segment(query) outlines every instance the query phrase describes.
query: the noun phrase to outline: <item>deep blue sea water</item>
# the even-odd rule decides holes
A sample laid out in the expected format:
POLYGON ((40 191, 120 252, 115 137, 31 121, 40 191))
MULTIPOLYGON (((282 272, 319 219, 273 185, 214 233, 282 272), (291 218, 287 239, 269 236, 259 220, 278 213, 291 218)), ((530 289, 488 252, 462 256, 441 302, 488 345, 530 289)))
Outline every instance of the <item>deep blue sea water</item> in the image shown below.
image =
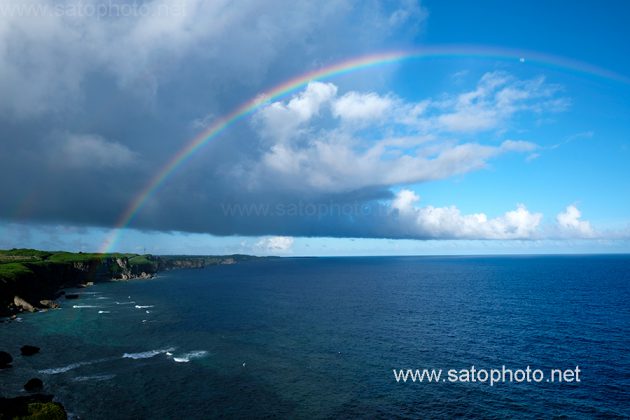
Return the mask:
POLYGON ((296 258, 267 260, 165 273, 154 279, 102 284, 83 290, 79 301, 65 301, 61 310, 22 316, 22 322, 0 325, 0 350, 10 351, 16 360, 12 369, 0 371, 0 395, 20 395, 22 385, 33 376, 42 378, 47 389, 78 419, 257 417, 322 418, 370 417, 439 418, 458 416, 485 418, 567 416, 571 418, 630 417, 630 256, 557 256, 551 257, 458 257, 296 258), (486 382, 397 383, 392 369, 468 369, 473 365, 478 369, 506 368, 543 370, 580 368, 580 382, 501 383, 491 386, 486 382), (40 345, 41 353, 28 359, 18 356, 22 344, 40 345))

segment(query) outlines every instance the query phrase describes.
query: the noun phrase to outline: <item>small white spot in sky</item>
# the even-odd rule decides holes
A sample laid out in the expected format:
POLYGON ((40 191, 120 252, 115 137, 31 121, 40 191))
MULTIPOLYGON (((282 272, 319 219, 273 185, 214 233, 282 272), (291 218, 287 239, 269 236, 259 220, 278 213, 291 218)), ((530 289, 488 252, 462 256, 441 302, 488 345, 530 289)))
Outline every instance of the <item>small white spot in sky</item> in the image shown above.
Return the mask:
POLYGON ((518 60, 522 63, 526 62, 525 61, 525 58, 523 57, 522 57, 518 60))

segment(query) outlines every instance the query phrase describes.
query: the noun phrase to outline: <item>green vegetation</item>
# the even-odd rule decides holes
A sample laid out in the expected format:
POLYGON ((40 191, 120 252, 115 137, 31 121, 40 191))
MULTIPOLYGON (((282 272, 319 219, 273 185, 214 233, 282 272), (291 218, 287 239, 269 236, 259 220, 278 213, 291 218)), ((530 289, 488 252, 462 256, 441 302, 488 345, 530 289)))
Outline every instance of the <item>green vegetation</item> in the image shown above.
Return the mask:
POLYGON ((32 271, 22 263, 9 262, 7 263, 0 263, 0 282, 8 280, 14 281, 18 279, 22 276, 32 274, 32 271))
POLYGON ((32 249, 14 249, 8 250, 0 250, 0 257, 5 256, 12 256, 33 257, 42 259, 46 259, 50 255, 56 253, 54 252, 43 251, 32 249))
POLYGON ((60 404, 52 402, 48 402, 46 403, 32 403, 27 405, 28 415, 26 416, 16 417, 22 420, 63 420, 67 419, 66 413, 60 404))
POLYGON ((0 420, 8 419, 29 420, 63 420, 67 419, 67 414, 64 408, 60 403, 52 402, 52 395, 32 394, 30 395, 25 395, 12 398, 6 398, 0 397, 0 420))
POLYGON ((33 262, 46 260, 51 254, 50 252, 36 250, 30 249, 13 249, 11 250, 0 250, 0 264, 4 263, 21 262, 33 262))
POLYGON ((136 271, 145 272, 154 272, 158 271, 159 265, 158 261, 154 257, 145 255, 137 255, 129 258, 128 260, 130 267, 136 271))
POLYGON ((129 258, 129 263, 133 265, 152 264, 153 262, 145 255, 138 255, 129 258))
POLYGON ((127 258, 135 256, 135 254, 130 254, 112 253, 108 254, 92 253, 79 253, 63 252, 60 252, 52 254, 48 257, 48 261, 62 263, 70 263, 81 262, 98 261, 107 258, 127 258))

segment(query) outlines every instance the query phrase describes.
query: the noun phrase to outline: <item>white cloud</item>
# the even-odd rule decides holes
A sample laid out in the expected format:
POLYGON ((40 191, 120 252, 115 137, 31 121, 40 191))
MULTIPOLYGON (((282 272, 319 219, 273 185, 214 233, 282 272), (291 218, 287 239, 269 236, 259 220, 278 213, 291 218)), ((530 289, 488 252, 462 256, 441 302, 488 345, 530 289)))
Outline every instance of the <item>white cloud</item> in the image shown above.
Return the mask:
POLYGON ((557 215, 556 220, 561 233, 569 236, 586 237, 586 238, 595 236, 595 233, 589 221, 581 220, 581 213, 575 205, 569 205, 565 210, 557 215))
POLYGON ((531 213, 524 205, 519 204, 515 210, 509 211, 502 216, 490 219, 483 213, 464 215, 455 206, 441 207, 426 206, 422 207, 416 206, 420 199, 413 191, 402 189, 396 196, 391 205, 392 211, 396 211, 400 222, 404 225, 411 236, 430 238, 449 239, 530 239, 535 237, 543 216, 539 213, 531 213))
POLYGON ((465 69, 463 70, 457 71, 452 74, 451 77, 455 82, 461 82, 470 72, 469 70, 465 69))
POLYGON ((120 143, 109 141, 100 136, 91 134, 68 134, 61 139, 61 143, 55 154, 55 163, 76 168, 107 168, 124 167, 134 162, 135 154, 129 149, 120 143))
POLYGON ((406 0, 398 2, 399 8, 392 12, 388 20, 390 25, 395 29, 406 24, 410 24, 413 29, 417 29, 418 25, 423 22, 427 15, 426 10, 421 7, 419 2, 415 0, 406 0))
POLYGON ((475 90, 438 101, 428 99, 409 103, 391 94, 383 95, 353 91, 337 96, 337 87, 331 83, 311 82, 305 89, 286 101, 276 101, 262 108, 254 115, 254 125, 265 144, 259 167, 250 172, 253 179, 282 177, 273 181, 280 188, 284 186, 295 189, 331 192, 349 191, 369 187, 387 187, 446 178, 486 167, 489 160, 505 153, 531 153, 539 147, 530 141, 508 139, 498 144, 494 141, 488 145, 473 141, 462 142, 445 135, 443 130, 474 133, 481 129, 498 130, 501 122, 517 111, 533 108, 534 104, 522 102, 527 98, 547 95, 537 91, 555 92, 538 79, 521 82, 504 73, 489 73, 484 75, 475 90))
POLYGON ((325 104, 329 103, 332 98, 336 95, 337 89, 335 85, 328 83, 313 82, 308 84, 304 91, 299 93, 286 103, 280 102, 275 102, 263 108, 260 112, 256 114, 255 123, 259 125, 260 131, 264 137, 273 139, 276 142, 281 143, 296 135, 296 133, 301 126, 309 121, 320 113, 320 108, 325 104))
POLYGON ((291 250, 294 242, 294 238, 285 236, 275 236, 262 239, 256 243, 255 248, 264 252, 273 253, 289 253, 291 250))
POLYGON ((392 110, 394 103, 394 99, 387 97, 382 97, 375 93, 367 93, 349 92, 333 102, 332 107, 332 111, 334 116, 345 120, 352 121, 371 119, 381 119, 388 111, 392 110))
POLYGON ((505 72, 498 71, 485 74, 480 80, 475 90, 467 92, 435 102, 433 106, 446 110, 435 118, 436 128, 453 132, 476 132, 498 128, 516 113, 525 111, 536 112, 558 112, 566 109, 567 101, 563 98, 553 98, 559 91, 559 86, 546 84, 542 77, 530 80, 518 80, 505 72))
POLYGON ((531 212, 522 204, 498 217, 490 218, 484 213, 464 214, 455 206, 435 207, 430 205, 419 206, 420 197, 413 191, 406 189, 401 189, 390 202, 390 214, 398 225, 398 229, 411 237, 434 239, 525 240, 572 239, 598 239, 611 238, 624 239, 628 238, 628 231, 611 231, 604 234, 595 231, 589 222, 581 219, 581 214, 575 205, 570 205, 562 212, 558 214, 554 222, 546 225, 542 224, 543 214, 536 212, 531 212))

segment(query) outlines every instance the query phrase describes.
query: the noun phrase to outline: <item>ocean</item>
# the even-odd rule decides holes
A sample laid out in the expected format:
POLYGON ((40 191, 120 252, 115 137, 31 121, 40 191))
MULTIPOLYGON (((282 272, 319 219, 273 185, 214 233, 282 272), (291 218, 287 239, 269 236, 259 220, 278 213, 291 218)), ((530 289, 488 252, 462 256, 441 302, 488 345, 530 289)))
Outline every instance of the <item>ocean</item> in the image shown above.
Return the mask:
POLYGON ((0 394, 7 396, 23 395, 22 385, 33 376, 43 379, 46 392, 54 394, 74 419, 203 419, 216 417, 349 418, 446 418, 461 416, 477 418, 630 417, 630 256, 508 256, 504 257, 417 257, 293 258, 259 260, 232 265, 166 272, 153 279, 106 283, 79 290, 80 300, 63 301, 63 309, 21 316, 21 321, 0 325, 0 349, 14 354, 14 368, 0 371, 0 394), (40 346, 40 354, 20 358, 19 347, 25 344, 40 346), (437 373, 442 369, 439 381, 415 378, 415 370, 437 373), (528 368, 536 378, 518 381, 528 368), (491 384, 488 377, 501 371, 501 379, 491 384), (405 382, 399 372, 412 369, 405 382))

